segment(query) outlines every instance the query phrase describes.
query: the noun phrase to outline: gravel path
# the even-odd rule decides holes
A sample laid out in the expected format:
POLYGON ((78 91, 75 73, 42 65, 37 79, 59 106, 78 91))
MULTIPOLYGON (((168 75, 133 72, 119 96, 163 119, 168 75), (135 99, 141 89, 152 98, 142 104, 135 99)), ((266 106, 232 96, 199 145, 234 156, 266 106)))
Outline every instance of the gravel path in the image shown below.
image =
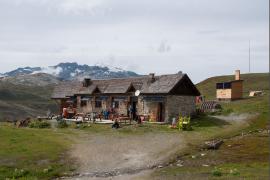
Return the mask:
POLYGON ((148 169, 152 169, 162 163, 173 155, 182 148, 186 147, 186 143, 181 135, 182 134, 156 133, 154 134, 150 133, 142 135, 102 135, 103 134, 88 135, 80 140, 73 148, 71 152, 71 156, 77 159, 79 164, 78 171, 80 175, 71 179, 91 179, 101 178, 103 179, 107 177, 111 178, 114 177, 123 178, 127 176, 132 177, 133 174, 136 174, 148 169))
POLYGON ((247 122, 247 120, 257 117, 259 115, 256 113, 250 114, 246 113, 242 114, 237 114, 233 113, 225 116, 223 115, 215 116, 211 116, 228 122, 232 122, 245 123, 247 122))
MULTIPOLYGON (((187 146, 185 139, 182 134, 174 133, 146 133, 142 135, 97 134, 84 134, 83 137, 76 139, 77 142, 71 150, 71 156, 77 160, 79 165, 78 170, 78 175, 68 179, 90 179, 94 180, 111 179, 142 179, 140 178, 147 179, 147 174, 149 174, 156 168, 162 167, 167 160, 172 157, 187 146)), ((257 114, 231 114, 227 116, 212 116, 214 117, 229 122, 233 122, 239 126, 247 123, 247 119, 255 118, 257 114)))

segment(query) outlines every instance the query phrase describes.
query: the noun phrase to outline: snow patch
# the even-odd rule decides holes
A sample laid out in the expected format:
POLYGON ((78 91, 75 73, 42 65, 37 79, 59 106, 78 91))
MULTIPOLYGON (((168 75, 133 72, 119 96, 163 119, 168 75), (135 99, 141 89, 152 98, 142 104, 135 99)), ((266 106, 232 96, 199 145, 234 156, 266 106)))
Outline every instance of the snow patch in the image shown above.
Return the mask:
POLYGON ((64 70, 60 67, 55 67, 57 68, 53 67, 47 67, 45 68, 41 68, 41 70, 39 71, 35 71, 31 74, 44 73, 45 73, 57 76, 64 70))
POLYGON ((115 72, 122 72, 125 71, 121 68, 117 67, 111 67, 113 66, 109 67, 108 67, 110 71, 115 72))
POLYGON ((102 68, 106 67, 110 69, 108 70, 111 72, 122 72, 126 71, 121 68, 113 66, 108 64, 102 63, 96 63, 95 66, 104 67, 102 68))
POLYGON ((32 70, 28 68, 24 68, 23 70, 20 70, 20 72, 27 71, 32 71, 32 70))
POLYGON ((75 71, 75 73, 79 74, 80 73, 83 71, 77 68, 75 71))

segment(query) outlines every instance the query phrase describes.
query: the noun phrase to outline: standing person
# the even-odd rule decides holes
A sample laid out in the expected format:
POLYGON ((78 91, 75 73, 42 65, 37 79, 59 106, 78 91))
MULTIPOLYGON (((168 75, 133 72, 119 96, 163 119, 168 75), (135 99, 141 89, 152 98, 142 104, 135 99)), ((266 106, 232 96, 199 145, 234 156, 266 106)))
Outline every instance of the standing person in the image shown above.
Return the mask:
POLYGON ((129 116, 132 121, 133 119, 133 115, 134 111, 133 113, 133 108, 131 104, 129 107, 129 116))
POLYGON ((172 128, 176 128, 177 127, 176 123, 176 119, 175 116, 172 120, 172 128))
POLYGON ((109 118, 109 110, 106 109, 105 112, 105 119, 108 120, 109 118))

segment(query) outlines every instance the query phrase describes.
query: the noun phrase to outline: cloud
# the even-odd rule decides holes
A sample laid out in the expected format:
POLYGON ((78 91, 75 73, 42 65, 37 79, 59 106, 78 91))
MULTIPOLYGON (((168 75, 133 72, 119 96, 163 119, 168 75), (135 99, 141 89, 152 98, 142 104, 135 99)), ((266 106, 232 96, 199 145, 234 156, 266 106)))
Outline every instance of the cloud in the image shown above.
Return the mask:
POLYGON ((67 14, 70 13, 74 14, 78 14, 89 13, 93 15, 97 13, 102 10, 101 8, 104 4, 104 0, 60 0, 58 5, 57 8, 59 11, 67 14))
POLYGON ((235 68, 240 68, 244 73, 247 69, 246 64, 248 57, 248 40, 252 42, 252 59, 254 64, 252 69, 257 72, 268 71, 269 45, 269 12, 267 0, 256 1, 252 0, 205 0, 201 1, 193 0, 170 0, 166 1, 160 0, 138 0, 134 1, 120 0, 10 0, 0 0, 0 72, 5 72, 20 66, 45 66, 54 65, 62 61, 75 61, 79 63, 92 65, 99 62, 146 74, 150 72, 163 73, 175 73, 179 71, 188 72, 191 77, 198 81, 213 75, 228 74, 232 73, 235 68))
POLYGON ((80 15, 85 14, 90 14, 92 15, 105 10, 101 7, 106 4, 106 0, 37 0, 14 0, 9 3, 12 3, 20 7, 24 6, 45 7, 49 12, 58 11, 59 13, 68 14, 80 15))
POLYGON ((171 46, 167 44, 167 41, 165 40, 161 42, 158 49, 158 52, 162 53, 169 52, 171 50, 171 46))
POLYGON ((210 29, 206 30, 202 30, 197 33, 201 34, 216 34, 222 32, 219 30, 213 30, 210 29))

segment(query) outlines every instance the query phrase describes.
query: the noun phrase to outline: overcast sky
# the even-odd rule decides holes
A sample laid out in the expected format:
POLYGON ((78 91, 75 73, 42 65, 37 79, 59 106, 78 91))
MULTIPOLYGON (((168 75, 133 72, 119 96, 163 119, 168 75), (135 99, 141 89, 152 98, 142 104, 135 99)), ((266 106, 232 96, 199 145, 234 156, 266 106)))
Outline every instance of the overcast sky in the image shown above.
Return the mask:
POLYGON ((248 71, 248 55, 249 39, 251 43, 251 72, 267 72, 269 65, 269 33, 269 8, 268 0, 132 0, 19 0, 0 0, 0 73, 12 70, 18 67, 31 66, 44 66, 55 65, 60 62, 71 62, 75 61, 81 64, 93 65, 97 63, 107 64, 144 74, 154 72, 158 74, 171 73, 182 71, 188 74, 195 83, 210 76, 226 74, 232 74, 235 69, 239 69, 244 73, 248 71))

